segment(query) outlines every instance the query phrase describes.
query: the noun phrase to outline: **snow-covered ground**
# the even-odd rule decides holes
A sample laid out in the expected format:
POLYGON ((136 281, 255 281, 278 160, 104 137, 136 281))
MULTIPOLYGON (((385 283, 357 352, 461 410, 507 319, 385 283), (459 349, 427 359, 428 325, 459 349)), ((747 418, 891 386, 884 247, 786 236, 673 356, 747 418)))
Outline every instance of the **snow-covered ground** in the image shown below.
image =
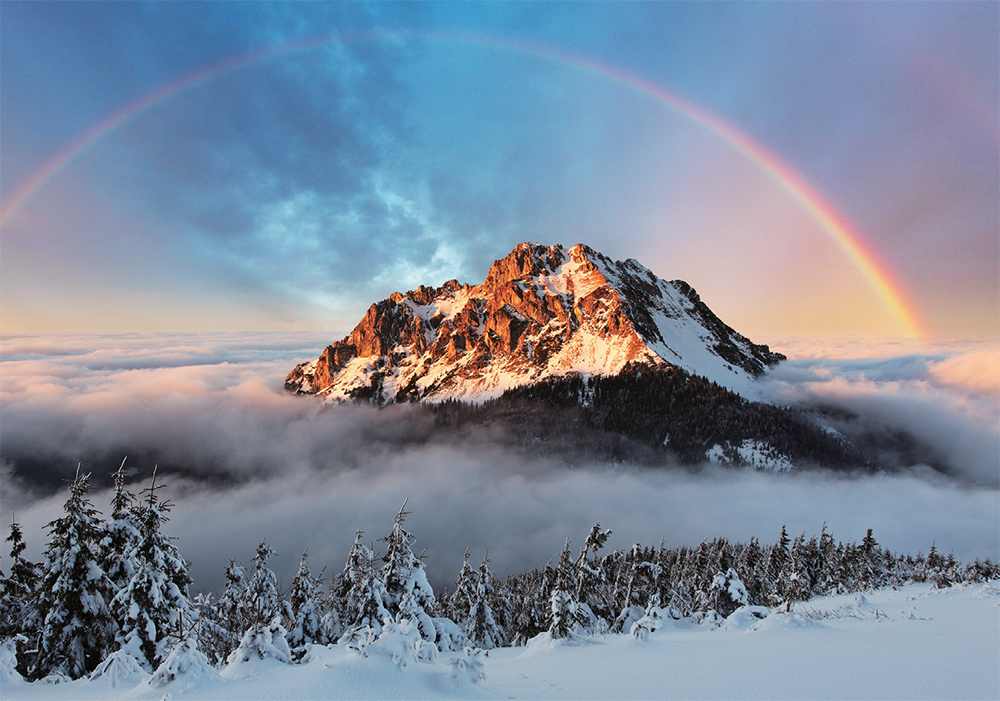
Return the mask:
POLYGON ((280 699, 369 698, 575 699, 592 698, 813 698, 1000 699, 1000 582, 936 590, 926 583, 861 595, 827 596, 796 605, 791 613, 775 612, 762 619, 741 608, 720 625, 668 621, 643 640, 625 634, 553 642, 545 633, 525 647, 494 650, 482 659, 485 678, 473 683, 477 664, 455 664, 456 654, 440 654, 432 661, 418 661, 411 656, 403 668, 391 659, 392 645, 381 651, 369 648, 367 657, 343 646, 313 647, 304 664, 288 665, 272 659, 245 663, 221 673, 213 669, 193 670, 159 686, 150 686, 147 675, 102 678, 57 684, 25 684, 5 677, 0 690, 3 699, 280 699))

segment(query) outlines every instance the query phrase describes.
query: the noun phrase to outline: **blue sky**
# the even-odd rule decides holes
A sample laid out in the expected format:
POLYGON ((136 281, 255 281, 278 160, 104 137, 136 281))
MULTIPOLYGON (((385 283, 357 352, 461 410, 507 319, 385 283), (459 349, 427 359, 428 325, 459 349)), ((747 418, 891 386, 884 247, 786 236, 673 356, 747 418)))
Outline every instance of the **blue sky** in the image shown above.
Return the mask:
POLYGON ((183 90, 108 133, 35 191, 0 229, 0 321, 4 331, 349 330, 370 303, 395 291, 448 280, 481 281, 490 263, 522 240, 589 244, 616 258, 635 257, 666 279, 686 278, 725 321, 765 343, 769 334, 844 333, 893 336, 901 329, 857 270, 802 207, 756 165, 687 116, 585 67, 593 63, 671 91, 722 119, 783 161, 862 232, 935 335, 998 335, 1000 275, 999 6, 995 3, 119 3, 0 3, 0 194, 6 207, 23 182, 111 115, 154 91, 259 51, 276 53, 183 90))

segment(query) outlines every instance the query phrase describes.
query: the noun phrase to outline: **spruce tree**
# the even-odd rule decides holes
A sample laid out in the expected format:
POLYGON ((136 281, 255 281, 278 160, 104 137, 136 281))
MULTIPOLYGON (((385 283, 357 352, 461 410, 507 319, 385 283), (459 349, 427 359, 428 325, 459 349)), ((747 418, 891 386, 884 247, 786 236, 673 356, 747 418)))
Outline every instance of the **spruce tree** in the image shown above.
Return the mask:
POLYGON ((578 605, 574 597, 577 582, 572 562, 569 538, 561 554, 556 573, 556 580, 549 601, 549 624, 548 629, 553 638, 563 638, 569 636, 576 624, 576 617, 578 605))
POLYGON ((478 571, 474 599, 468 613, 468 620, 465 631, 472 643, 483 649, 490 649, 503 646, 506 642, 506 636, 502 628, 495 619, 493 613, 494 593, 492 572, 488 565, 489 561, 487 552, 478 571))
POLYGON ((859 557, 859 584, 865 590, 872 590, 883 586, 885 579, 883 556, 881 549, 874 537, 872 528, 868 528, 860 548, 859 557))
POLYGON ((601 529, 599 521, 592 528, 574 565, 577 582, 575 597, 577 601, 601 613, 606 614, 607 603, 600 600, 599 590, 605 583, 605 575, 597 560, 597 553, 602 549, 614 531, 601 529))
POLYGON ((128 584, 136 570, 135 553, 142 540, 142 527, 139 521, 139 511, 135 507, 133 495, 126 490, 124 481, 125 475, 124 471, 125 459, 115 474, 114 484, 115 492, 111 503, 112 509, 111 520, 103 524, 101 530, 101 549, 103 556, 102 566, 117 593, 128 584))
POLYGON ((23 540, 21 526, 12 518, 10 534, 5 541, 12 543, 10 553, 11 567, 9 576, 0 578, 0 639, 26 633, 25 627, 31 616, 31 607, 37 585, 41 575, 39 565, 28 561, 22 556, 26 546, 23 540))
POLYGON ((434 608, 434 593, 428 581, 421 560, 412 553, 412 545, 416 538, 403 528, 403 523, 409 512, 405 511, 406 499, 394 519, 392 531, 382 540, 386 545, 386 552, 383 557, 382 578, 386 594, 385 606, 393 616, 401 616, 412 621, 418 628, 423 638, 433 643, 436 638, 436 631, 428 611, 434 608))
POLYGON ((767 605, 777 606, 785 601, 785 591, 788 585, 790 559, 789 546, 789 540, 785 524, 783 524, 779 538, 769 549, 764 565, 763 578, 763 589, 767 605))
POLYGON ((318 599, 317 594, 322 580, 312 576, 309 568, 307 551, 304 551, 300 559, 299 569, 292 581, 289 596, 289 621, 287 639, 290 647, 294 649, 308 643, 321 642, 323 612, 321 603, 318 599))
POLYGON ((448 597, 447 606, 445 613, 451 617, 460 626, 464 625, 471 610, 476 596, 476 576, 469 564, 469 551, 466 549, 461 570, 456 580, 454 592, 448 597))
POLYGON ((187 565, 169 536, 163 533, 161 529, 172 506, 170 502, 159 499, 155 491, 163 486, 156 484, 155 468, 151 484, 144 492, 145 498, 131 509, 139 528, 140 539, 132 554, 134 573, 112 602, 111 608, 119 627, 117 639, 120 646, 147 667, 154 669, 163 661, 173 645, 185 638, 194 622, 194 615, 189 596, 189 587, 192 581, 188 573, 187 565))
POLYGON ((222 632, 222 638, 217 656, 218 660, 225 660, 238 645, 244 634, 250 625, 250 615, 246 607, 246 594, 247 582, 245 574, 245 568, 232 558, 225 570, 226 585, 222 595, 216 608, 218 622, 222 632))
POLYGON ((358 530, 355 543, 349 555, 342 579, 346 587, 342 597, 343 614, 340 619, 347 637, 364 628, 369 628, 376 634, 381 633, 384 623, 392 620, 392 615, 385 605, 387 594, 380 573, 375 566, 375 558, 372 550, 360 543, 362 532, 358 530))
POLYGON ((115 626, 108 607, 112 594, 111 583, 100 566, 102 556, 99 547, 100 530, 98 512, 87 498, 90 486, 90 474, 80 474, 78 469, 76 478, 71 483, 69 497, 64 506, 65 515, 49 523, 50 538, 45 553, 45 564, 36 602, 36 615, 39 622, 36 653, 28 665, 31 679, 38 679, 57 672, 76 680, 93 671, 109 652, 115 633, 115 626))
POLYGON ((266 544, 266 540, 262 539, 256 550, 254 561, 254 569, 244 592, 243 607, 247 614, 251 626, 268 626, 274 618, 280 615, 281 611, 276 575, 267 565, 268 559, 277 553, 266 544))

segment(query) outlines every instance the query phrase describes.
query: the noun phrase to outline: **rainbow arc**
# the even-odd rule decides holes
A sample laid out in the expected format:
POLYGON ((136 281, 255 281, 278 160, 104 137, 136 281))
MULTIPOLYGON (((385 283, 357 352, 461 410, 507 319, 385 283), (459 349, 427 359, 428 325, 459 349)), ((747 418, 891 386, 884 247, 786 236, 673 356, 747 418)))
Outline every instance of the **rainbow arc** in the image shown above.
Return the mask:
POLYGON ((687 118, 728 144, 750 161, 793 198, 850 259, 907 336, 921 342, 927 335, 913 304, 908 301, 902 287, 860 230, 852 224, 802 176, 777 155, 724 119, 687 99, 645 79, 590 59, 551 48, 513 40, 464 34, 396 32, 358 35, 336 35, 288 43, 280 46, 231 58, 161 87, 124 106, 93 126, 48 161, 21 184, 0 207, 0 225, 6 224, 32 197, 59 173, 90 149, 129 123, 168 100, 214 80, 288 55, 310 51, 333 44, 401 40, 425 41, 490 49, 534 58, 591 74, 653 101, 687 118))

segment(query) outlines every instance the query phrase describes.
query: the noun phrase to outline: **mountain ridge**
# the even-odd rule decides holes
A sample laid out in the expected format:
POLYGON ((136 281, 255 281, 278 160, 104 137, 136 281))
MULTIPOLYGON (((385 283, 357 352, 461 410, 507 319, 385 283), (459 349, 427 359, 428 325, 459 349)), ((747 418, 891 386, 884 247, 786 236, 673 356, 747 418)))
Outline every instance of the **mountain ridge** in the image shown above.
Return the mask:
POLYGON ((751 341, 722 322, 684 280, 664 281, 633 259, 615 261, 585 245, 564 246, 523 243, 492 264, 482 284, 474 286, 451 280, 438 287, 421 287, 374 303, 348 336, 328 346, 317 359, 297 365, 286 378, 285 387, 291 392, 319 395, 329 400, 366 399, 378 404, 400 401, 492 398, 511 388, 565 375, 615 375, 632 363, 678 368, 705 377, 745 396, 754 396, 754 379, 785 357, 751 341))

